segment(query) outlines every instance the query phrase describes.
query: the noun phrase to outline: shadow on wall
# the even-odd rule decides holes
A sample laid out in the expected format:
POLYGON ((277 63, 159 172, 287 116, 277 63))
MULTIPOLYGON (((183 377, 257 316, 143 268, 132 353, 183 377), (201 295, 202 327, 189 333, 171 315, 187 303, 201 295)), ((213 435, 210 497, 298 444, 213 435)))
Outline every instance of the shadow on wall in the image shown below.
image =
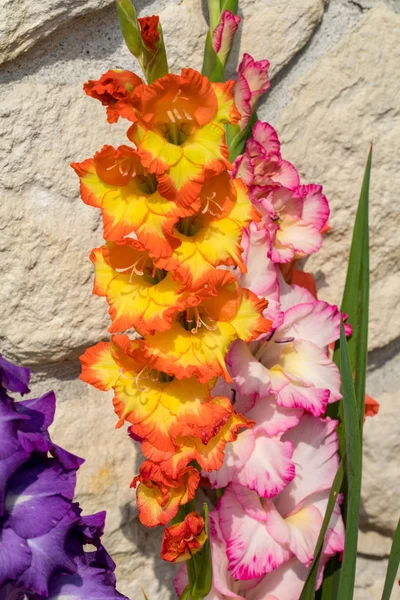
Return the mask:
MULTIPOLYGON (((101 75, 94 70, 96 61, 103 61, 114 54, 123 46, 123 39, 120 31, 114 3, 111 3, 108 7, 81 17, 76 18, 61 26, 49 35, 39 41, 24 54, 0 66, 0 83, 10 83, 19 80, 23 77, 37 73, 40 69, 56 65, 62 70, 63 64, 69 61, 88 61, 87 79, 101 75)), ((151 4, 151 0, 135 0, 135 4, 138 14, 151 4)), ((133 68, 136 62, 127 49, 124 49, 127 56, 131 57, 133 68)), ((116 68, 120 66, 110 60, 110 68, 116 68)), ((53 81, 57 79, 53 71, 53 81)), ((128 68, 125 63, 124 68, 128 68)))

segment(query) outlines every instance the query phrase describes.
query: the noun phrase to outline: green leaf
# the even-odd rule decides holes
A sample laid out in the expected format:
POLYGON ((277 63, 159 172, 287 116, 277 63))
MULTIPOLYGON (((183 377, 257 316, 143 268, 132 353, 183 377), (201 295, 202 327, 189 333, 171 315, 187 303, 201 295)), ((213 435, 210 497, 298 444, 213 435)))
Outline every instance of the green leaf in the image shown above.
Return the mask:
POLYGON ((252 135, 253 126, 258 119, 257 113, 254 112, 247 126, 240 130, 239 125, 226 125, 226 139, 229 151, 229 160, 232 162, 245 151, 246 141, 253 136, 252 135))
POLYGON ((212 586, 212 573, 211 552, 209 534, 209 517, 208 506, 205 502, 203 505, 202 515, 204 519, 206 532, 208 536, 203 548, 192 557, 187 563, 189 579, 189 598, 192 600, 201 600, 209 594, 212 586))
MULTIPOLYGON (((348 321, 352 327, 352 334, 348 342, 352 378, 354 382, 357 405, 357 414, 359 425, 360 457, 362 461, 362 434, 364 415, 366 369, 367 361, 367 345, 369 298, 369 232, 368 228, 369 196, 369 188, 372 158, 372 146, 368 157, 358 204, 350 252, 345 286, 341 308, 342 312, 348 314, 348 321)), ((346 426, 343 401, 328 405, 326 415, 338 420, 339 454, 342 458, 346 452, 346 426)), ((328 575, 329 582, 323 582, 320 598, 324 600, 328 598, 334 600, 338 598, 339 577, 342 565, 337 556, 330 560, 332 568, 332 574, 328 575)), ((349 480, 346 472, 342 490, 345 496, 342 508, 343 514, 346 519, 349 496, 349 480)), ((333 359, 340 369, 341 360, 340 343, 337 341, 333 359)))
POLYGON ((344 459, 343 457, 340 463, 331 489, 327 507, 321 529, 314 552, 314 558, 308 572, 307 578, 305 583, 299 600, 313 600, 315 596, 315 589, 320 559, 322 551, 325 534, 327 529, 342 485, 344 474, 344 459))
POLYGON ((346 447, 346 471, 348 487, 346 523, 346 534, 338 594, 338 598, 349 600, 353 599, 356 565, 361 485, 361 471, 362 467, 359 416, 351 368, 350 357, 343 322, 341 322, 340 335, 340 360, 341 370, 346 447))
POLYGON ((327 562, 324 571, 324 578, 322 584, 320 588, 316 594, 316 600, 338 600, 337 592, 338 590, 340 574, 341 562, 337 554, 327 562))
POLYGON ((188 584, 182 593, 179 600, 189 600, 190 596, 189 597, 190 589, 190 584, 188 584))
POLYGON ((221 13, 225 10, 229 10, 231 13, 236 15, 238 12, 239 4, 238 0, 221 0, 221 13))
POLYGON ((391 595, 394 583, 395 582, 400 562, 400 520, 399 520, 393 540, 385 581, 384 588, 382 596, 382 600, 390 600, 391 595))
POLYGON ((201 598, 206 597, 210 592, 212 585, 212 571, 211 552, 209 532, 209 512, 207 503, 203 503, 202 515, 204 519, 206 532, 208 537, 200 553, 198 553, 200 561, 198 559, 199 566, 197 574, 196 589, 201 594, 201 598))
MULTIPOLYGON (((348 343, 352 376, 354 381, 359 417, 360 429, 362 433, 364 414, 366 369, 367 365, 368 337, 369 291, 369 191, 372 157, 372 145, 369 153, 363 180, 354 227, 344 291, 341 308, 342 312, 348 315, 348 321, 352 328, 352 333, 348 343)), ((334 358, 336 363, 340 364, 340 351, 337 343, 334 358)))

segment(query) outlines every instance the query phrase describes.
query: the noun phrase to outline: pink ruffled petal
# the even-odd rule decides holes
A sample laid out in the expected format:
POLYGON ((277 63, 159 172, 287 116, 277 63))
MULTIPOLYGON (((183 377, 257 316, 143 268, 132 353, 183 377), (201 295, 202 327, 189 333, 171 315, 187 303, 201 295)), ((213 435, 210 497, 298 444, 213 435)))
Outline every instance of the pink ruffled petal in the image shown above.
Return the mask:
POLYGON ((304 195, 303 212, 302 218, 307 222, 311 223, 320 231, 328 220, 330 212, 329 204, 325 196, 322 192, 322 186, 311 184, 306 186, 301 186, 301 189, 304 195))
POLYGON ((241 505, 232 490, 228 487, 220 501, 219 512, 221 531, 227 543, 227 554, 230 573, 235 579, 248 580, 272 571, 289 558, 290 553, 274 541, 267 531, 264 524, 254 519, 245 513, 241 505))
POLYGON ((273 177, 274 181, 286 187, 294 190, 299 186, 300 182, 300 178, 298 173, 295 167, 289 162, 285 160, 281 160, 279 169, 273 177))
POLYGON ((263 315, 272 321, 272 327, 276 328, 280 326, 283 320, 283 314, 279 307, 279 287, 277 275, 277 268, 271 259, 267 255, 270 239, 268 233, 263 229, 258 230, 256 225, 252 223, 249 229, 244 231, 241 244, 244 249, 243 258, 247 268, 247 272, 240 277, 239 282, 242 287, 249 289, 257 295, 268 299, 269 304, 263 315))
POLYGON ((261 582, 246 595, 246 600, 294 600, 300 597, 308 572, 308 568, 294 558, 285 563, 275 570, 264 577, 261 582))
POLYGON ((283 434, 282 440, 294 443, 293 461, 296 465, 296 476, 274 501, 276 507, 280 514, 284 517, 294 512, 299 505, 312 495, 331 488, 339 463, 337 452, 338 444, 336 429, 337 422, 329 419, 320 419, 306 414, 301 420, 298 426, 283 434))
POLYGON ((276 234, 276 239, 280 247, 286 247, 293 248, 297 257, 309 255, 318 251, 322 244, 322 236, 315 226, 301 219, 296 219, 286 216, 280 221, 280 226, 276 234))
POLYGON ((248 515, 257 520, 264 523, 267 519, 267 514, 265 509, 262 503, 261 504, 261 499, 256 492, 250 489, 239 484, 232 483, 230 488, 235 494, 243 509, 248 515))
POLYGON ((268 371, 252 354, 248 345, 240 340, 233 342, 226 360, 231 371, 232 377, 240 393, 250 396, 268 396, 271 386, 271 379, 268 371))
POLYGON ((283 324, 281 328, 285 336, 294 337, 297 339, 307 340, 317 345, 321 348, 325 348, 338 339, 340 335, 340 312, 338 308, 325 302, 313 299, 312 302, 297 304, 291 307, 285 312, 283 324))
POLYGON ((261 434, 256 437, 254 450, 241 469, 237 470, 234 476, 234 480, 246 487, 257 492, 259 496, 269 498, 274 496, 280 492, 295 476, 295 466, 291 459, 292 458, 293 448, 291 444, 287 442, 283 443, 277 438, 271 438, 261 434))
POLYGON ((314 558, 314 552, 316 544, 322 525, 323 517, 317 507, 311 505, 303 508, 299 511, 285 518, 285 522, 288 529, 288 542, 290 549, 300 561, 308 567, 314 558))
POLYGON ((280 295, 281 309, 285 311, 294 306, 299 304, 310 303, 315 303, 315 298, 309 291, 302 287, 297 285, 290 285, 285 282, 282 275, 278 275, 278 278, 280 290, 280 295))
MULTIPOLYGON (((249 85, 245 77, 239 72, 234 88, 234 98, 235 104, 241 115, 241 119, 239 123, 240 130, 244 128, 250 120, 252 115, 251 97, 252 95, 249 85)), ((240 173, 240 168, 236 165, 236 171, 234 174, 235 178, 237 176, 243 177, 246 182, 253 177, 253 170, 248 171, 250 166, 248 162, 240 173)))
POLYGON ((202 475, 208 478, 211 484, 215 488, 222 488, 227 486, 235 477, 238 470, 240 470, 244 463, 250 459, 255 448, 255 436, 252 430, 248 429, 239 434, 236 441, 227 444, 225 448, 224 460, 223 464, 218 470, 214 470, 210 472, 203 472, 202 475))
POLYGON ((270 65, 268 60, 255 61, 249 54, 245 53, 238 68, 238 72, 242 74, 246 79, 249 85, 252 95, 252 107, 253 109, 259 98, 270 86, 268 72, 270 65))
POLYGON ((173 582, 175 591, 178 597, 179 599, 187 586, 189 582, 188 577, 186 564, 182 564, 178 571, 178 572, 173 582))
POLYGON ((252 134, 252 138, 261 144, 265 151, 270 154, 280 154, 280 144, 277 132, 271 125, 265 122, 257 121, 253 128, 252 134))
POLYGON ((325 410, 328 401, 332 402, 341 398, 340 389, 340 374, 338 368, 322 349, 311 342, 303 340, 289 340, 285 343, 277 343, 285 341, 278 338, 276 342, 268 346, 261 359, 264 366, 268 369, 271 383, 271 391, 277 393, 278 403, 289 408, 301 407, 307 410, 316 416, 321 415, 325 410), (276 356, 279 351, 279 358, 276 356))
POLYGON ((226 553, 226 544, 219 526, 218 510, 213 510, 209 516, 210 538, 213 573, 213 587, 206 599, 233 598, 244 599, 243 596, 236 593, 238 586, 230 574, 228 568, 228 561, 226 553))
MULTIPOLYGON (((251 157, 246 153, 237 158, 234 163, 233 177, 238 177, 242 178, 245 183, 249 186, 251 186, 254 180, 254 172, 251 157)), ((235 94, 235 102, 239 111, 242 115, 243 119, 246 115, 246 107, 245 100, 240 100, 240 96, 237 103, 235 94)), ((248 84, 245 81, 243 85, 244 86, 248 84)), ((240 94, 245 93, 241 91, 240 94)), ((251 117, 251 112, 249 117, 251 117)))
POLYGON ((261 431, 270 436, 275 436, 286 431, 291 428, 297 426, 304 412, 302 409, 294 408, 286 408, 277 404, 276 399, 274 395, 270 395, 266 397, 260 398, 255 401, 254 406, 246 413, 246 417, 256 423, 252 430, 256 434, 261 431))

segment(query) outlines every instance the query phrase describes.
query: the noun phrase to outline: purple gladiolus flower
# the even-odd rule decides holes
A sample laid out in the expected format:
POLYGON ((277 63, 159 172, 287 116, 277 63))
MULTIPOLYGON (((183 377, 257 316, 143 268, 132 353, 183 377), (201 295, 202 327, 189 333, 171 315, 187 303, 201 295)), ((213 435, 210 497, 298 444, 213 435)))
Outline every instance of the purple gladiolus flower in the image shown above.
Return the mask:
POLYGON ((102 600, 127 599, 116 590, 115 564, 101 543, 105 520, 105 512, 82 517, 79 505, 73 502, 76 480, 76 472, 84 460, 53 444, 48 431, 55 414, 55 395, 51 391, 39 398, 15 402, 8 392, 23 394, 29 393, 29 369, 13 365, 0 355, 0 600, 37 600, 67 598, 74 600, 102 600), (87 551, 87 545, 91 545, 94 551, 87 551))

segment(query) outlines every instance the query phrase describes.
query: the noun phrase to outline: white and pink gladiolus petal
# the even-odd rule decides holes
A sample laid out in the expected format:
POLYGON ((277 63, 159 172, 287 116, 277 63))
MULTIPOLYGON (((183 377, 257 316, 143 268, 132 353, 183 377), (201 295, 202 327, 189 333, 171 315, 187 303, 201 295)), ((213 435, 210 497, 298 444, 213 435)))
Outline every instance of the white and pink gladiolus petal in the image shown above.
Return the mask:
POLYGON ((241 118, 238 124, 240 129, 243 130, 248 124, 252 116, 252 103, 251 105, 252 95, 251 90, 249 85, 245 77, 239 72, 237 78, 234 88, 234 98, 235 104, 241 115, 241 118))
POLYGON ((238 15, 235 15, 228 10, 224 10, 221 15, 220 22, 215 28, 212 33, 212 40, 213 48, 222 64, 225 65, 228 56, 232 46, 233 40, 239 26, 241 19, 238 15))
MULTIPOLYGON (((242 583, 234 580, 228 569, 229 566, 226 549, 226 543, 220 529, 219 520, 219 514, 217 508, 209 514, 209 530, 211 550, 213 574, 213 587, 210 593, 213 592, 221 595, 220 598, 232 598, 245 599, 242 583)), ((255 586, 260 579, 256 579, 250 583, 250 587, 255 586)))
POLYGON ((305 186, 300 186, 300 189, 303 194, 304 201, 303 202, 303 212, 302 216, 305 221, 312 224, 320 231, 327 222, 330 214, 330 210, 328 200, 322 192, 322 186, 314 184, 312 184, 305 186))
POLYGON ((263 93, 264 93, 269 89, 270 85, 269 77, 268 73, 270 65, 268 60, 255 61, 249 54, 245 53, 238 67, 238 73, 244 77, 248 83, 251 93, 251 108, 254 109, 256 104, 263 93))
POLYGON ((295 558, 293 558, 283 564, 271 573, 265 575, 258 585, 251 590, 246 596, 246 600, 298 600, 301 594, 309 569, 295 558))
MULTIPOLYGON (((233 178, 240 177, 245 182, 247 186, 252 186, 254 182, 254 169, 252 164, 252 160, 248 153, 245 153, 236 158, 234 162, 234 166, 232 174, 233 178)), ((244 114, 241 108, 238 105, 238 109, 242 115, 244 114)))
POLYGON ((261 396, 268 396, 271 390, 271 379, 269 371, 264 366, 253 354, 249 346, 241 340, 236 340, 231 346, 226 361, 231 373, 236 386, 240 393, 255 398, 261 396))
POLYGON ((311 292, 304 288, 298 285, 294 284, 289 284, 284 280, 283 276, 279 270, 278 272, 278 280, 280 291, 280 299, 281 309, 286 312, 290 308, 295 305, 300 304, 312 303, 316 301, 316 299, 311 292))
MULTIPOLYGON (((323 414, 329 401, 333 402, 340 398, 340 375, 337 367, 324 350, 310 342, 290 337, 281 337, 279 329, 271 340, 263 343, 256 353, 256 356, 268 372, 270 383, 270 391, 276 395, 279 404, 288 408, 304 408, 316 416, 323 414)), ((263 372, 262 376, 266 381, 267 377, 263 372)), ((231 371, 235 378, 235 370, 231 371)))
POLYGON ((345 529, 339 503, 336 503, 332 515, 325 537, 323 548, 323 555, 330 557, 338 553, 343 552, 345 540, 345 529))
POLYGON ((281 328, 286 336, 309 341, 317 345, 321 348, 326 348, 340 337, 340 312, 337 306, 331 305, 326 302, 315 300, 313 297, 311 302, 295 303, 286 310, 281 328))
POLYGON ((255 124, 252 131, 252 139, 258 142, 262 147, 266 153, 271 154, 275 154, 280 155, 280 143, 278 135, 276 131, 269 123, 263 122, 258 120, 255 124))
MULTIPOLYGON (((287 543, 292 553, 304 564, 309 566, 314 557, 314 551, 322 525, 323 517, 317 507, 310 505, 283 519, 287 529, 287 543)), ((272 533, 267 524, 267 529, 272 533)))
MULTIPOLYGON (((276 233, 274 245, 278 256, 287 248, 292 255, 292 258, 302 258, 318 251, 322 245, 322 236, 315 226, 306 222, 302 219, 284 215, 279 221, 279 226, 276 233)), ((283 260, 279 262, 287 262, 286 257, 287 255, 284 251, 282 255, 283 260)))
POLYGON ((187 571, 186 564, 182 564, 179 569, 174 579, 173 584, 176 593, 179 599, 183 592, 189 583, 187 571))
POLYGON ((241 244, 243 248, 243 260, 247 268, 247 272, 240 277, 239 281, 241 286, 251 290, 254 293, 262 297, 278 301, 280 293, 278 279, 277 268, 267 256, 268 238, 265 230, 259 229, 255 223, 251 223, 249 229, 244 230, 241 244))
POLYGON ((283 313, 280 309, 279 297, 280 293, 278 278, 277 267, 267 255, 268 251, 270 237, 264 229, 258 229, 256 223, 251 223, 248 230, 244 230, 241 244, 244 250, 243 255, 243 259, 248 271, 240 277, 238 281, 243 288, 247 288, 260 297, 268 298, 269 304, 263 314, 272 321, 272 327, 276 328, 280 326, 283 320, 283 313))
POLYGON ((260 433, 255 438, 254 448, 250 456, 244 463, 242 467, 236 471, 233 480, 234 481, 248 488, 257 492, 260 497, 270 498, 276 495, 286 487, 293 479, 295 475, 295 465, 292 460, 293 448, 290 442, 286 442, 282 443, 278 437, 269 437, 264 434, 260 433))
POLYGON ((271 572, 290 557, 290 552, 275 542, 265 528, 265 523, 251 517, 244 511, 235 494, 229 486, 225 491, 219 503, 219 520, 222 533, 227 545, 227 555, 229 563, 229 571, 235 579, 247 580, 271 572))
POLYGON ((261 397, 256 399, 252 408, 245 413, 247 418, 255 422, 251 431, 255 433, 263 432, 269 436, 276 436, 294 427, 299 423, 304 411, 298 408, 289 408, 283 407, 278 404, 274 395, 271 394, 265 397, 261 397))
POLYGON ((281 515, 285 517, 295 512, 301 504, 313 495, 326 490, 330 490, 339 465, 338 452, 338 439, 336 431, 337 422, 330 419, 316 418, 310 415, 305 415, 297 426, 283 434, 281 440, 290 441, 295 445, 292 459, 296 466, 296 476, 274 500, 274 504, 281 515))
POLYGON ((268 506, 271 500, 262 500, 256 492, 248 488, 236 483, 230 484, 230 489, 235 495, 237 499, 240 503, 245 513, 259 522, 266 522, 267 518, 265 506, 268 506))
POLYGON ((240 470, 247 460, 249 461, 255 449, 255 436, 251 428, 240 433, 235 442, 228 443, 225 448, 224 461, 222 465, 219 469, 208 472, 203 471, 202 475, 208 478, 213 488, 221 488, 225 487, 232 481, 236 479, 238 470, 240 470))

